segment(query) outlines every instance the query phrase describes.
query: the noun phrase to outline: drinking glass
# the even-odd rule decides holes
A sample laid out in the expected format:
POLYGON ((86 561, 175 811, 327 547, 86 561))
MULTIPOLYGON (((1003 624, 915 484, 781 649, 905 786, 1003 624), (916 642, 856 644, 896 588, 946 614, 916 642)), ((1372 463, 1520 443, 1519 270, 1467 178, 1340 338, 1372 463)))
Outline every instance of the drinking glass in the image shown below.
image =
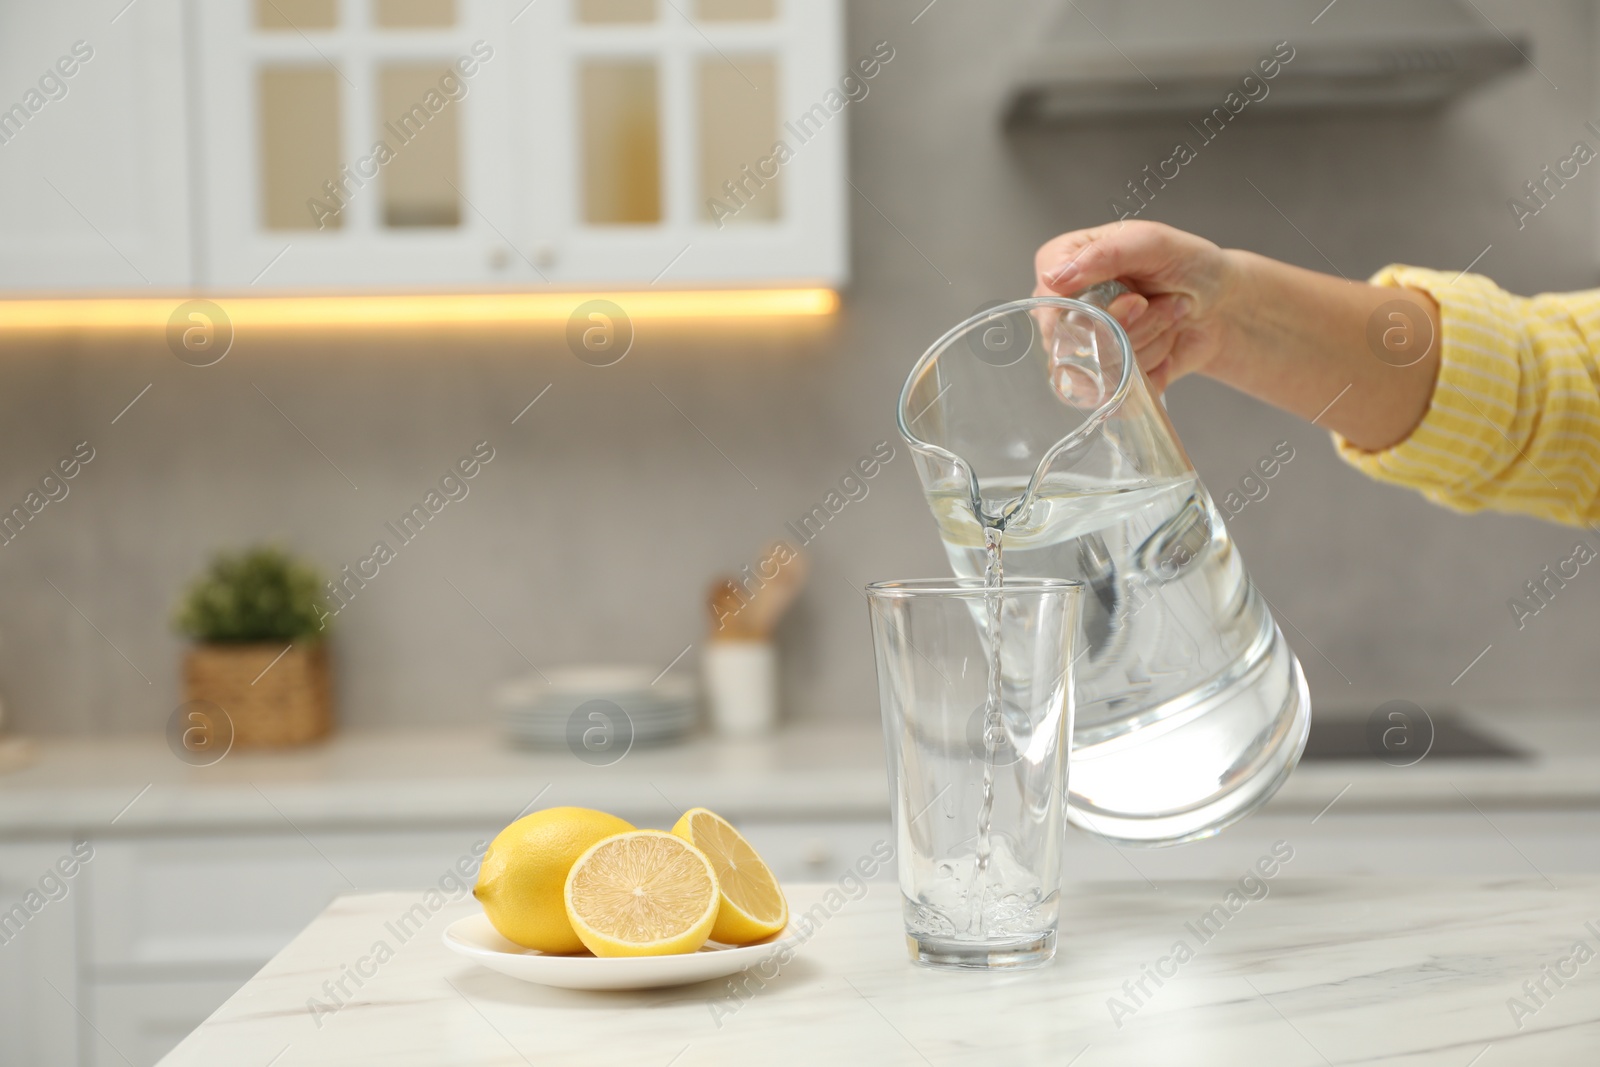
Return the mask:
POLYGON ((1023 579, 988 588, 980 578, 878 582, 867 587, 896 832, 899 880, 908 948, 913 962, 934 967, 989 968, 1035 966, 1053 958, 1057 933, 1069 745, 1073 711, 1072 662, 1081 584, 1063 579, 1023 579), (991 668, 998 650, 997 702, 991 700, 991 668))

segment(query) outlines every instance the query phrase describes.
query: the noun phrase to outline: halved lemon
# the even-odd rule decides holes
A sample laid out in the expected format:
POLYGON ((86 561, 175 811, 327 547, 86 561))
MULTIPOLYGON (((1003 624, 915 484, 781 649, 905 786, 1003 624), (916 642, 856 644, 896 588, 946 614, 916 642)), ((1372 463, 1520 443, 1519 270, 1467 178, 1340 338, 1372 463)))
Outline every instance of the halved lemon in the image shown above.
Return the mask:
POLYGON ((716 873, 706 854, 684 839, 657 829, 618 833, 594 844, 577 859, 567 877, 563 891, 567 917, 582 944, 598 957, 632 957, 696 952, 708 939, 718 916, 720 894, 716 873))
POLYGON ((722 944, 739 945, 750 944, 782 931, 788 923, 788 910, 785 897, 775 877, 750 844, 726 820, 707 809, 698 807, 687 810, 673 828, 672 833, 691 843, 705 853, 714 868, 720 885, 721 905, 710 938, 722 944))

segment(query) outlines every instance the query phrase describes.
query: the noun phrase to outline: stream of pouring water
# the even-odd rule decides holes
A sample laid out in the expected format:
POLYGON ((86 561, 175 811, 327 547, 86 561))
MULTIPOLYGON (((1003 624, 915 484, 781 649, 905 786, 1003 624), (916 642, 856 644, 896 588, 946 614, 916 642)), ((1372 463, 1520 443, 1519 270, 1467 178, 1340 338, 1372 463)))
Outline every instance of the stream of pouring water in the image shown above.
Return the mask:
MULTIPOLYGON (((977 827, 975 870, 973 893, 974 924, 979 937, 985 934, 984 898, 986 877, 992 850, 991 834, 994 787, 995 758, 1003 728, 1002 708, 1001 619, 1003 571, 1002 552, 1003 525, 986 523, 984 527, 986 560, 985 571, 985 599, 989 647, 987 689, 984 722, 984 759, 977 827)), ((975 515, 982 517, 982 507, 974 507, 975 515)))

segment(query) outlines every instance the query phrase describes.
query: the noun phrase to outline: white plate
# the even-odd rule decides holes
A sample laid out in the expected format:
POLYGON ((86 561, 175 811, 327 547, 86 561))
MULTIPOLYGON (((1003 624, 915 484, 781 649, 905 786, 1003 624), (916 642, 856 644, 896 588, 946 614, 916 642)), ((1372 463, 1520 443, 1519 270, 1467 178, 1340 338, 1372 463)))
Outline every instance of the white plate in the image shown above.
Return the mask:
POLYGON ((494 702, 500 707, 513 707, 548 700, 575 705, 591 699, 605 699, 625 706, 637 702, 693 700, 697 688, 693 679, 685 675, 662 677, 656 667, 645 665, 590 665, 573 667, 548 669, 545 674, 525 677, 500 684, 493 693, 494 702))
MULTIPOLYGON (((568 735, 567 723, 551 723, 538 721, 507 719, 503 724, 507 729, 517 732, 542 734, 565 740, 568 735)), ((632 733, 636 736, 647 733, 676 731, 691 728, 698 720, 698 716, 685 716, 678 719, 636 721, 632 722, 632 733)), ((613 734, 624 737, 628 732, 626 725, 618 724, 613 727, 613 734)))
MULTIPOLYGON (((508 710, 502 713, 506 721, 545 725, 566 729, 573 709, 526 708, 508 710)), ((693 703, 672 707, 622 709, 635 725, 658 721, 675 721, 698 716, 698 706, 693 703)))
MULTIPOLYGON (((502 721, 507 728, 520 731, 545 733, 559 737, 566 737, 570 727, 566 720, 552 721, 540 718, 507 716, 502 721)), ((634 718, 630 722, 635 733, 686 728, 697 722, 700 716, 691 712, 671 717, 634 718)), ((627 724, 613 724, 613 729, 621 734, 626 732, 627 724)))
POLYGON ((793 933, 793 927, 757 945, 730 947, 709 943, 697 953, 650 957, 600 958, 587 955, 569 956, 549 955, 515 945, 501 936, 483 914, 462 917, 444 930, 442 937, 447 948, 493 970, 528 982, 561 988, 591 990, 634 990, 674 986, 725 977, 756 966, 785 948, 784 937, 793 933))
MULTIPOLYGON (((568 747, 569 739, 565 733, 510 728, 504 734, 512 741, 558 748, 568 747)), ((632 737, 632 744, 645 746, 691 737, 695 730, 692 723, 669 729, 635 731, 632 737)))

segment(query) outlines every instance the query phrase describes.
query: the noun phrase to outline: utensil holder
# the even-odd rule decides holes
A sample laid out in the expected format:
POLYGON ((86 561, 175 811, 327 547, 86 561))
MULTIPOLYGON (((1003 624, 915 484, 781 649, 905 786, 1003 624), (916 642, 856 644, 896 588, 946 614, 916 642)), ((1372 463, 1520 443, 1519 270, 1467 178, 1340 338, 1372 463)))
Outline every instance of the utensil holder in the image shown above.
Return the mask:
POLYGON ((771 733, 778 724, 777 689, 777 658, 775 646, 771 642, 756 640, 712 640, 704 648, 703 666, 712 727, 717 734, 730 737, 753 737, 771 733))

